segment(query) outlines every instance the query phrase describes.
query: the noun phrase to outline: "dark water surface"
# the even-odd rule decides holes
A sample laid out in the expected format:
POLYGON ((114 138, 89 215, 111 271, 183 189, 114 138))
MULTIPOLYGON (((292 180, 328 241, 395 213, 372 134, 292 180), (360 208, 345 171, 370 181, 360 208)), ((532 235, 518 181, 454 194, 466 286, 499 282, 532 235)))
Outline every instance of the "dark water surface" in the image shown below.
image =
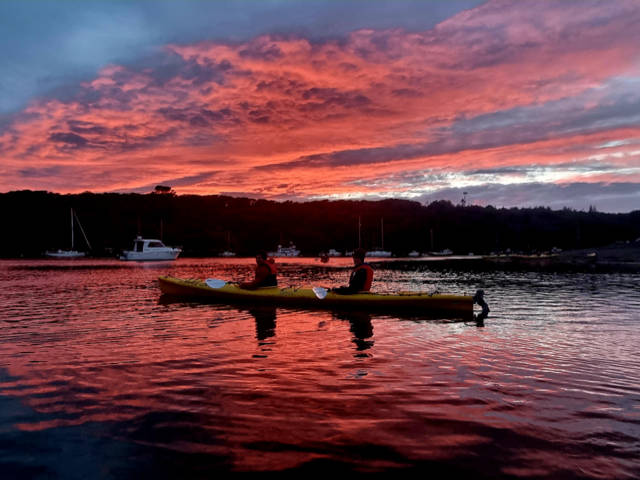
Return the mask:
MULTIPOLYGON (((417 290, 472 294, 478 288, 485 289, 492 313, 481 328, 474 323, 340 312, 162 302, 155 278, 166 273, 180 277, 240 279, 251 274, 251 260, 181 259, 170 265, 135 265, 111 260, 0 261, 0 478, 211 478, 220 471, 357 472, 428 472, 440 475, 467 474, 475 478, 640 478, 640 274, 569 274, 435 270, 422 262, 402 271, 379 264, 374 288, 381 291, 417 290)), ((346 282, 348 262, 334 259, 325 266, 310 258, 283 263, 281 285, 336 285, 346 282)))

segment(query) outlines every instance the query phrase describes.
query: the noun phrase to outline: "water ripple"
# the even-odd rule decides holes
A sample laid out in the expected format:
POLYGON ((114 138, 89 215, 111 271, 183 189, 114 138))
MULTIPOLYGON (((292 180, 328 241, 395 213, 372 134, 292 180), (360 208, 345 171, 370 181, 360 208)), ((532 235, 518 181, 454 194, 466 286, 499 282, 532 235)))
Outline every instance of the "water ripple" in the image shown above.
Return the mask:
MULTIPOLYGON (((95 462, 80 463, 79 458, 99 458, 106 478, 121 478, 122 471, 165 476, 176 473, 167 462, 184 462, 183 476, 205 476, 215 470, 240 471, 298 470, 321 465, 328 471, 381 471, 406 469, 478 475, 493 478, 507 475, 525 478, 636 478, 640 468, 640 361, 636 351, 640 337, 638 275, 435 271, 423 268, 403 271, 378 265, 376 288, 380 291, 414 290, 471 293, 482 287, 493 310, 483 329, 473 323, 350 312, 311 311, 266 307, 213 305, 188 302, 160 303, 156 276, 246 278, 251 275, 251 260, 182 260, 163 266, 135 266, 87 259, 80 262, 0 262, 0 465, 22 477, 36 470, 60 477, 96 477, 95 462), (102 451, 122 452, 129 452, 105 457, 102 451), (60 469, 73 464, 74 474, 60 469), (166 460, 148 463, 149 456, 166 460), (51 442, 61 446, 53 455, 51 442)), ((312 259, 284 264, 285 283, 337 285, 347 282, 348 262, 322 266, 312 259)))

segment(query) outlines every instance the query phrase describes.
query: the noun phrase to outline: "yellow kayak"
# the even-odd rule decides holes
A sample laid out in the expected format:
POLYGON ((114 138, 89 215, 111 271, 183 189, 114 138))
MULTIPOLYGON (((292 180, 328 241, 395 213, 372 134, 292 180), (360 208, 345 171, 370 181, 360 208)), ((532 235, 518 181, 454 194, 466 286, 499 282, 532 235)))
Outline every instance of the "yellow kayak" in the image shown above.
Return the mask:
POLYGON ((203 299, 225 303, 268 303, 280 306, 289 306, 309 308, 327 308, 331 309, 352 308, 373 312, 384 311, 409 311, 426 314, 452 314, 462 317, 472 317, 474 297, 463 295, 433 294, 413 292, 403 292, 394 294, 364 293, 342 295, 316 288, 268 287, 251 290, 242 289, 235 285, 219 280, 180 279, 168 276, 163 276, 158 279, 162 293, 169 296, 190 299, 203 299))

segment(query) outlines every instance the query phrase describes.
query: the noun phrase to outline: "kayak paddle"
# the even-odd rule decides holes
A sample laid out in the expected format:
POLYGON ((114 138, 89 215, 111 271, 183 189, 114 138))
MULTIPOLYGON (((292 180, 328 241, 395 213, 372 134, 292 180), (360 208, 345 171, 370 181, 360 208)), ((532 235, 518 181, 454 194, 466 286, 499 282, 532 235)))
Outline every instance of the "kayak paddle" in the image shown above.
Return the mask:
POLYGON ((210 278, 205 280, 206 285, 210 287, 210 288, 217 289, 223 287, 227 282, 223 280, 219 279, 216 279, 210 278))
POLYGON ((318 287, 313 287, 312 289, 314 293, 318 299, 324 299, 327 295, 328 291, 326 288, 318 287))

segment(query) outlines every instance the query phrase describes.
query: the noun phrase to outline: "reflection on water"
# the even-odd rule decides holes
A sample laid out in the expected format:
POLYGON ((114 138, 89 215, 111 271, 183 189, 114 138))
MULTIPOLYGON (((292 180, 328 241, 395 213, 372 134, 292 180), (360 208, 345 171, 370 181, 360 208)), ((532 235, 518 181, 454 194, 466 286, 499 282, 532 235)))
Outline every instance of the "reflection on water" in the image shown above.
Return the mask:
POLYGON ((357 347, 358 352, 371 348, 374 344, 373 338, 373 326, 371 320, 372 316, 369 312, 349 311, 345 311, 343 312, 334 312, 334 318, 348 321, 350 325, 350 330, 354 336, 352 340, 357 347))
POLYGON ((275 335, 276 323, 276 307, 267 305, 265 306, 258 306, 248 309, 248 312, 255 318, 256 326, 256 338, 260 341, 264 340, 275 335))
MULTIPOLYGON (((210 478, 218 471, 305 471, 340 472, 401 471, 492 478, 508 476, 524 478, 637 478, 640 470, 640 361, 636 351, 640 337, 638 275, 431 271, 424 265, 407 272, 377 267, 375 288, 384 291, 417 290, 473 294, 479 287, 485 290, 492 310, 481 329, 477 323, 353 311, 309 311, 260 306, 235 306, 161 300, 155 279, 164 273, 187 278, 217 277, 237 280, 251 275, 251 261, 181 259, 171 265, 135 267, 109 261, 0 262, 0 470, 3 478, 210 478)), ((349 264, 326 266, 305 260, 283 265, 283 284, 332 286, 345 283, 349 264)))

